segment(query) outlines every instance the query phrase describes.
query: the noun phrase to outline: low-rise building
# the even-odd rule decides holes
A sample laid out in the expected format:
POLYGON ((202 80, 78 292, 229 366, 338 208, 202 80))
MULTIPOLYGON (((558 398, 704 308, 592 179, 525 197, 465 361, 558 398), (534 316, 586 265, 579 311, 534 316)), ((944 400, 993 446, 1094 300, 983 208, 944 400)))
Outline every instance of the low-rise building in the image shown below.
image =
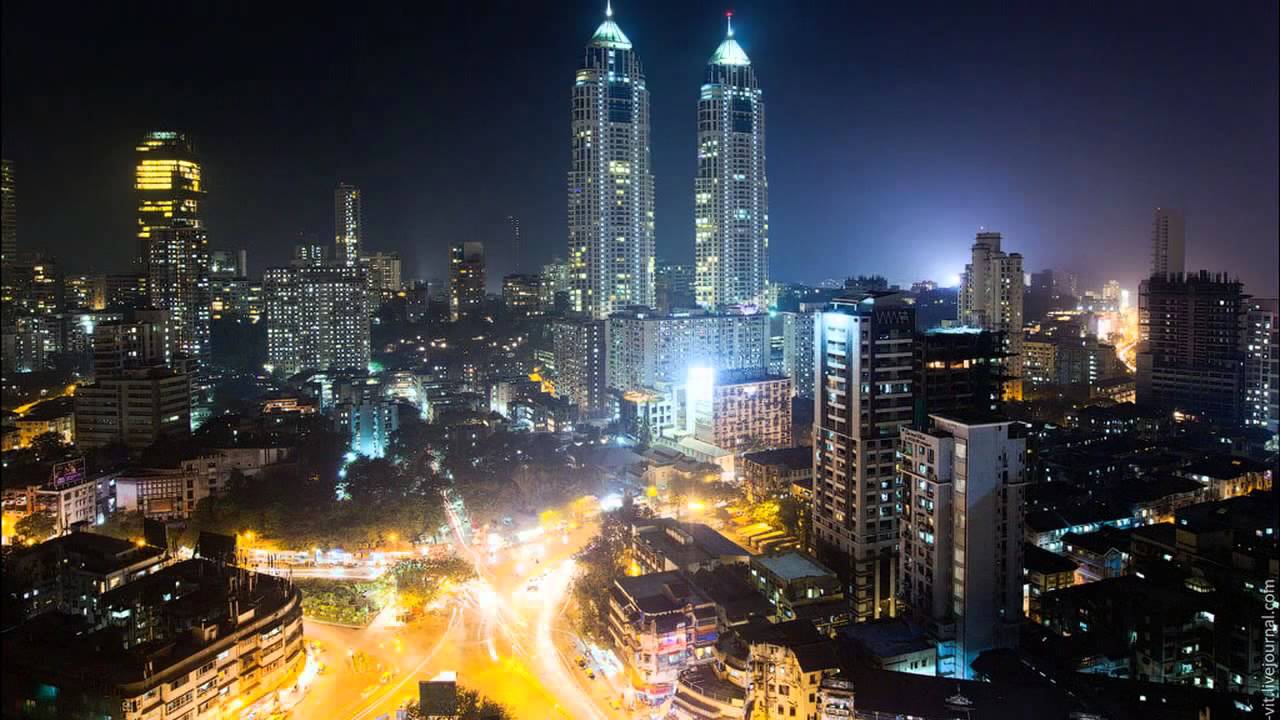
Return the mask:
POLYGON ((750 675, 748 711, 772 718, 816 718, 820 708, 819 691, 823 679, 840 674, 841 664, 832 641, 807 620, 795 620, 778 624, 749 626, 735 631, 749 648, 750 675))
POLYGON ((46 612, 59 612, 80 615, 92 624, 102 620, 99 598, 103 594, 165 567, 169 563, 165 550, 140 543, 87 532, 73 532, 28 548, 18 548, 6 561, 5 603, 20 610, 19 617, 24 620, 46 612))
POLYGON ((902 619, 887 619, 849 625, 839 631, 838 640, 848 646, 861 664, 885 670, 933 676, 937 669, 937 652, 934 644, 922 627, 902 619))
POLYGON ((722 565, 745 564, 751 556, 749 552, 727 538, 706 524, 690 522, 682 522, 669 518, 659 517, 632 521, 629 548, 642 573, 659 573, 671 571, 694 573, 700 570, 712 570, 722 565))
POLYGON ((168 520, 188 518, 202 499, 221 493, 230 475, 218 453, 210 453, 187 457, 149 467, 131 467, 116 474, 116 509, 127 511, 140 511, 147 518, 168 520))
POLYGON ((99 601, 105 622, 89 623, 82 617, 47 612, 3 634, 3 715, 116 717, 125 720, 211 720, 232 714, 295 678, 304 663, 301 594, 287 579, 247 572, 202 559, 191 559, 148 574, 103 594, 99 601))
POLYGON ((1069 533, 1063 536, 1062 541, 1064 555, 1077 565, 1077 583, 1087 583, 1103 579, 1119 577, 1128 573, 1131 567, 1130 542, 1130 532, 1104 527, 1094 532, 1085 534, 1069 533))
POLYGON ((16 417, 13 422, 18 434, 17 447, 28 447, 36 437, 48 433, 54 433, 63 444, 72 444, 75 440, 74 407, 74 398, 60 398, 39 403, 24 414, 16 417))
POLYGON ((662 702, 673 693, 679 672, 692 665, 711 661, 711 649, 718 636, 716 606, 679 572, 664 572, 616 579, 610 595, 610 632, 617 652, 634 672, 638 683, 637 694, 641 701, 656 704, 662 702))
POLYGON ((779 621, 802 619, 811 623, 826 634, 850 621, 849 605, 841 582, 834 572, 806 553, 793 550, 775 554, 753 556, 750 561, 751 576, 757 588, 775 607, 779 621))
POLYGON ((811 447, 780 448, 744 454, 738 461, 737 468, 745 485, 749 502, 786 497, 790 494, 792 484, 801 480, 809 480, 811 485, 813 473, 813 453, 811 447))
POLYGON ((1041 599, 1044 594, 1074 585, 1077 566, 1075 562, 1068 558, 1041 548, 1031 543, 1024 543, 1024 592, 1023 615, 1038 625, 1042 620, 1041 599))
POLYGON ((1176 472, 1175 474, 1196 480, 1206 488, 1210 499, 1221 500, 1248 494, 1256 490, 1271 490, 1273 486, 1273 469, 1266 464, 1246 458, 1234 456, 1217 455, 1201 459, 1176 472))
POLYGON ((752 449, 791 447, 791 381, 788 377, 769 374, 758 370, 715 370, 691 367, 686 388, 686 430, 698 439, 724 449, 739 452, 752 449))

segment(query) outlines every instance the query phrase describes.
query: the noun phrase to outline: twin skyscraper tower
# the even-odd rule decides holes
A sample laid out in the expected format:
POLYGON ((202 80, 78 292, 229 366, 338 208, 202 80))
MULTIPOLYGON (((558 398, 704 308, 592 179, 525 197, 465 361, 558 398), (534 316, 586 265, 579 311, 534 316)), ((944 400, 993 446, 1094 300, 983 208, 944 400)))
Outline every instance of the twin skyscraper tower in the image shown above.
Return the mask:
MULTIPOLYGON (((568 175, 568 259, 571 308, 598 318, 630 306, 655 304, 655 191, 651 168, 649 95, 642 66, 630 41, 606 8, 606 17, 588 43, 572 92, 571 163, 568 175)), ((765 110, 761 91, 748 56, 734 38, 730 14, 725 38, 708 61, 698 102, 697 169, 694 184, 695 299, 698 305, 709 309, 764 305, 768 276, 768 195, 765 153, 765 110)))

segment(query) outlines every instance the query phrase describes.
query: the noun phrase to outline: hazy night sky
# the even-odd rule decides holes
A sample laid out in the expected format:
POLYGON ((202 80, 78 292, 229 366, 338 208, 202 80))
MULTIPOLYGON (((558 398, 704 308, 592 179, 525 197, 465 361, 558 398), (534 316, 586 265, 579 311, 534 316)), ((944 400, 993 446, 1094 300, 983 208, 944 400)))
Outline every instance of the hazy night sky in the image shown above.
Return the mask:
MULTIPOLYGON (((1000 230, 1028 268, 1078 269, 1091 284, 1114 276, 1132 288, 1147 266, 1149 222, 1154 205, 1181 206, 1187 214, 1188 266, 1236 272, 1255 296, 1277 292, 1278 182, 1277 3, 1040 5, 782 3, 734 2, 736 34, 757 68, 766 101, 773 279, 803 281, 880 271, 896 281, 931 278, 947 282, 961 269, 978 226, 1000 230)), ((585 44, 603 15, 603 2, 297 4, 251 3, 37 3, 6 0, 3 6, 3 153, 18 166, 20 247, 47 250, 76 270, 123 270, 133 249, 132 147, 146 129, 180 129, 194 136, 205 167, 206 219, 214 248, 249 248, 253 272, 286 259, 299 230, 332 242, 332 187, 341 178, 364 188, 368 250, 400 250, 408 277, 439 276, 450 240, 482 240, 489 246, 492 279, 512 270, 505 216, 522 218, 526 271, 564 251, 570 86, 585 44)), ((723 3, 617 1, 616 16, 645 66, 650 92, 659 256, 691 259, 696 100, 705 62, 723 37, 723 3)))

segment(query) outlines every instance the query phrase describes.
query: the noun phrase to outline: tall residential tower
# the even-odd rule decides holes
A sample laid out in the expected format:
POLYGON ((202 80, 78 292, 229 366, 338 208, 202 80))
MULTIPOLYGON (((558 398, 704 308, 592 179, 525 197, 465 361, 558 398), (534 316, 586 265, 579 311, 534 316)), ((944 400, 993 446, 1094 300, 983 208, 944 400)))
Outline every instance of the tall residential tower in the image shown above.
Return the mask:
POLYGON ((768 207, 765 153, 765 111, 761 90, 748 56, 734 39, 730 13, 726 37, 709 60, 698 104, 698 168, 695 184, 695 224, 696 302, 709 309, 742 304, 764 305, 768 274, 768 207))
POLYGON ((477 242, 461 242, 450 245, 449 292, 450 319, 455 322, 478 317, 484 308, 485 298, 485 253, 483 243, 477 242))
POLYGON ((629 305, 654 305, 654 181, 650 171, 649 123, 649 96, 643 70, 627 36, 614 21, 609 7, 604 20, 587 45, 572 91, 571 162, 567 185, 568 241, 571 308, 601 318, 629 305))
POLYGON ((971 249, 972 259, 965 269, 958 298, 958 319, 963 324, 1002 334, 1005 341, 1005 371, 1007 378, 1004 388, 1009 399, 1021 399, 1024 283, 1021 254, 1007 253, 1001 249, 1001 235, 997 232, 979 232, 971 249))
POLYGON ((361 191, 357 187, 341 182, 335 190, 335 259, 347 265, 356 265, 359 261, 363 237, 363 221, 361 191))
POLYGON ((898 600, 898 503, 895 453, 900 429, 913 421, 914 379, 913 365, 915 312, 899 294, 876 292, 862 298, 838 298, 814 320, 815 385, 814 466, 811 543, 820 560, 848 581, 852 617, 858 622, 896 616, 898 600))
POLYGON ((0 259, 12 259, 17 250, 17 214, 16 177, 12 162, 5 158, 0 163, 0 259))

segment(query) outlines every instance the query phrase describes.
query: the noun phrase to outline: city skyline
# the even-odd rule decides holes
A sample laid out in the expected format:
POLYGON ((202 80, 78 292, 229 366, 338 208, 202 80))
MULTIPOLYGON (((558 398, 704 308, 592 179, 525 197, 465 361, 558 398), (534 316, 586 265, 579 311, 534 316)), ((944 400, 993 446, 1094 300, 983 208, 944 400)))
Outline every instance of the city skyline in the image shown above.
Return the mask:
POLYGON ((1280 7, 937 5, 615 2, 339 6, 322 12, 208 3, 86 5, 61 14, 27 0, 4 3, 0 257, 0 501, 0 717, 150 720, 848 720, 992 718, 1171 720, 1271 717, 1280 698, 1275 659, 1280 453, 1280 190, 1277 67, 1280 7))
MULTIPOLYGON (((770 194, 773 279, 809 281, 856 272, 882 272, 898 283, 927 277, 948 284, 961 269, 972 234, 980 225, 999 231, 1026 257, 1027 269, 1079 266, 1080 250, 1108 253, 1108 270, 1131 288, 1149 266, 1150 213, 1155 206, 1179 207, 1187 217, 1187 269, 1238 270, 1252 295, 1275 294, 1276 210, 1276 82, 1273 39, 1256 28, 1274 26, 1275 8, 1252 8, 1224 19, 1173 13, 1154 18, 1127 8, 1056 18, 1050 9, 1019 15, 950 8, 934 12, 930 21, 948 29, 934 41, 909 50, 929 30, 883 9, 823 9, 786 18, 764 6, 735 7, 735 31, 770 95, 770 194), (1218 48, 1215 36, 1233 32, 1241 41, 1218 48), (1227 105, 1238 111, 1225 116, 1207 109, 1227 105)), ((285 261, 298 230, 329 235, 332 188, 347 180, 364 190, 369 251, 401 251, 408 276, 443 277, 447 244, 460 240, 505 241, 505 217, 522 217, 524 255, 531 263, 564 254, 565 232, 554 180, 567 165, 562 148, 568 99, 563 79, 602 12, 587 2, 552 13, 516 7, 482 23, 480 10, 448 8, 441 20, 457 37, 424 44, 387 25, 361 26, 363 40, 348 59, 327 58, 327 70, 368 74, 376 89, 339 104, 338 119, 304 120, 298 112, 327 97, 318 69, 299 65, 303 57, 273 57, 272 72, 235 90, 236 111, 214 101, 223 54, 176 72, 152 69, 181 102, 166 102, 119 79, 43 77, 60 66, 34 63, 32 39, 12 28, 40 26, 37 8, 16 6, 5 31, 5 86, 4 147, 19 179, 19 246, 66 256, 76 269, 111 270, 128 258, 127 155, 143 132, 171 128, 191 135, 204 170, 206 223, 214 249, 249 248, 254 271, 285 261), (514 67, 499 67, 499 85, 513 91, 519 120, 461 112, 450 118, 413 112, 422 103, 476 105, 476 89, 434 77, 423 92, 386 71, 404 61, 443 63, 451 49, 469 52, 482 34, 509 43, 527 31, 547 41, 514 67), (496 191, 464 203, 456 194, 476 172, 491 173, 496 191), (501 157, 496 163, 462 163, 463 151, 501 157), (293 83, 284 95, 269 95, 284 73, 293 83), (89 124, 94 108, 113 111, 89 124)), ((724 35, 722 7, 680 8, 684 23, 667 23, 674 6, 613 8, 646 63, 653 108, 657 257, 691 261, 696 116, 690 109, 708 53, 724 35)), ((97 20, 90 12, 41 43, 69 43, 97 20)), ((128 10, 110 20, 126 38, 148 26, 128 10)), ((123 44, 100 49, 129 68, 143 61, 123 44)), ((298 36, 322 41, 332 30, 314 24, 298 36)), ((195 45, 213 43, 212 33, 192 22, 195 45)), ((295 50, 292 39, 270 53, 295 50)), ((514 270, 498 264, 492 279, 514 270)), ((267 13, 265 28, 284 21, 267 13)))

